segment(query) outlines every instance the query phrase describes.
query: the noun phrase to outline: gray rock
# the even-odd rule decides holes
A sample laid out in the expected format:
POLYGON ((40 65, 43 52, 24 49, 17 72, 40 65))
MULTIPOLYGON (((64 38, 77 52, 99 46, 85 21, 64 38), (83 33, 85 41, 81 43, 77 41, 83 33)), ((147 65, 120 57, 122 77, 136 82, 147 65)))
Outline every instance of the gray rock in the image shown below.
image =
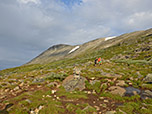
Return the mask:
POLYGON ((89 108, 94 108, 92 107, 89 105, 90 106, 86 106, 83 110, 84 111, 91 109, 89 108))
POLYGON ((35 79, 34 79, 32 83, 38 83, 46 81, 42 78, 40 79, 41 78, 37 78, 35 79))
POLYGON ((148 98, 152 98, 152 91, 148 90, 146 90, 141 93, 141 98, 144 99, 148 98))
POLYGON ((124 96, 124 95, 126 91, 124 88, 117 86, 112 86, 109 88, 110 92, 110 93, 115 94, 122 96, 124 96))
POLYGON ((58 83, 56 82, 52 82, 46 85, 49 86, 53 86, 54 87, 58 85, 58 83))
POLYGON ((138 79, 142 78, 143 77, 140 73, 139 71, 135 73, 138 75, 138 79))
POLYGON ((84 88, 85 90, 85 84, 86 78, 80 76, 80 78, 74 78, 74 76, 70 75, 72 76, 69 76, 64 80, 62 84, 63 86, 66 90, 67 91, 74 91, 75 89, 79 89, 81 92, 84 88))
POLYGON ((30 104, 32 103, 32 101, 28 99, 24 100, 30 104))
POLYGON ((140 94, 141 91, 140 90, 133 87, 128 87, 124 89, 126 90, 125 94, 127 96, 132 96, 138 94, 140 94))
POLYGON ((152 83, 152 74, 149 74, 142 80, 148 83, 152 83))

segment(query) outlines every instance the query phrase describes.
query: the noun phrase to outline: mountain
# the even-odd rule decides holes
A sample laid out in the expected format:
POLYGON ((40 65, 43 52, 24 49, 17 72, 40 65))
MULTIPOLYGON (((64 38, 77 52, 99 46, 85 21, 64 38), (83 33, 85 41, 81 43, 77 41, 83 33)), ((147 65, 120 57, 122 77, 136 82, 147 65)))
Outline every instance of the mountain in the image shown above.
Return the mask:
POLYGON ((121 35, 122 36, 117 36, 104 38, 100 38, 83 44, 82 45, 78 45, 74 46, 62 44, 56 45, 53 46, 48 49, 32 60, 28 63, 26 64, 39 64, 48 63, 53 61, 62 60, 66 58, 73 58, 78 56, 81 55, 103 49, 116 45, 116 44, 129 42, 131 43, 138 40, 141 37, 147 36, 152 34, 152 29, 148 29, 150 30, 142 31, 138 31, 121 35))
POLYGON ((28 63, 19 67, 12 68, 3 70, 0 71, 0 114, 70 114, 138 114, 152 114, 151 109, 152 111, 152 29, 142 31, 138 31, 130 33, 123 34, 123 35, 97 39, 83 44, 74 46, 62 44, 52 46, 48 49, 32 60, 28 63), (94 64, 94 60, 99 57, 103 58, 101 64, 94 64))

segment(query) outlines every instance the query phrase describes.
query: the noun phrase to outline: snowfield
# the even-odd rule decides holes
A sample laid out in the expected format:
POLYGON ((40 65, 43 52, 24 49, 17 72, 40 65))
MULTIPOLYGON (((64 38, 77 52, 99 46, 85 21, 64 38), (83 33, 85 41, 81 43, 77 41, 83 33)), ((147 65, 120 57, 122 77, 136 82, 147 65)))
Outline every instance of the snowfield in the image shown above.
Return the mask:
POLYGON ((113 37, 109 37, 105 38, 105 42, 106 41, 117 37, 115 36, 111 36, 113 37))
POLYGON ((81 47, 79 46, 77 46, 68 52, 69 54, 75 51, 79 48, 81 47))

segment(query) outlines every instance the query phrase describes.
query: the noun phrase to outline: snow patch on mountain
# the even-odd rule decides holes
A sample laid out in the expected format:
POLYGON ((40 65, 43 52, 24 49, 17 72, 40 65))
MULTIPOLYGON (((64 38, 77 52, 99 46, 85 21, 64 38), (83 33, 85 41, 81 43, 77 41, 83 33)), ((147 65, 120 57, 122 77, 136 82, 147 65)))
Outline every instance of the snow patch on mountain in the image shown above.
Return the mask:
POLYGON ((115 36, 111 36, 113 37, 109 37, 105 38, 105 42, 106 41, 117 37, 115 36))
POLYGON ((75 51, 81 47, 79 46, 77 46, 75 47, 67 53, 69 53, 69 54, 75 51))

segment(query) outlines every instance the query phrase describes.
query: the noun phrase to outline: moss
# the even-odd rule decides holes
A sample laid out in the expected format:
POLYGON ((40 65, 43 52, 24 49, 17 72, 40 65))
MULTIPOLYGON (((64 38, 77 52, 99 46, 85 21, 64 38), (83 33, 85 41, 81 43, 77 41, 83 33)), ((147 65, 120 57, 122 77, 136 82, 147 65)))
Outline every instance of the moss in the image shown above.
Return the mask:
POLYGON ((60 87, 60 88, 57 92, 57 96, 60 97, 64 96, 65 97, 68 99, 81 99, 79 98, 87 99, 88 98, 86 93, 85 93, 81 91, 76 91, 68 92, 63 88, 65 87, 60 87))

